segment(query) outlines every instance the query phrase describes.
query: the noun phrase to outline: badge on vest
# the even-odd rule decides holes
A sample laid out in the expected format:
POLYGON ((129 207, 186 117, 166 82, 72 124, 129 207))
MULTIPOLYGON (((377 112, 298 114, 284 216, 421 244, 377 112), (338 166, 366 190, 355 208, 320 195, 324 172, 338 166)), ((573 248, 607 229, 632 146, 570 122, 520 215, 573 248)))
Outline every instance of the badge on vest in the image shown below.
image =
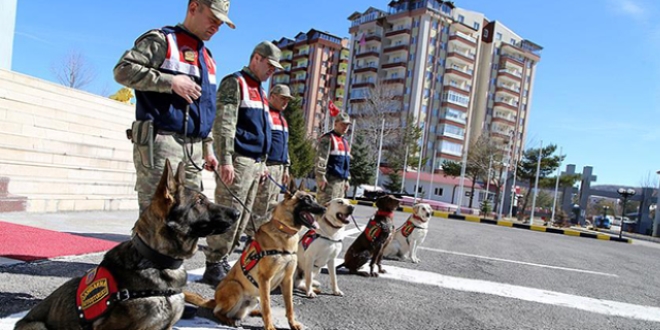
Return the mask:
POLYGON ((80 318, 90 322, 102 316, 107 311, 110 304, 111 295, 118 291, 116 282, 112 274, 104 267, 99 266, 88 271, 86 275, 81 280, 78 287, 76 298, 76 303, 80 313, 80 318))
POLYGON ((194 50, 187 50, 185 51, 184 52, 184 60, 188 62, 195 62, 197 54, 194 50))

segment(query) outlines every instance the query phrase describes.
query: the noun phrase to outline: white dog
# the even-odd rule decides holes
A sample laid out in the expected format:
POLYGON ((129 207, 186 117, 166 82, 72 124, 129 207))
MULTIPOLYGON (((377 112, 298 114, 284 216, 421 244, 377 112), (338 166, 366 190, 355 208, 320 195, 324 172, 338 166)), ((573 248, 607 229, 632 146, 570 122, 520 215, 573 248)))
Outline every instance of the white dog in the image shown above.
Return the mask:
POLYGON ((297 288, 305 291, 307 297, 312 298, 316 297, 316 293, 321 292, 314 285, 318 286, 318 282, 314 281, 314 277, 318 275, 323 266, 327 265, 331 283, 333 294, 339 296, 344 296, 337 284, 335 264, 335 259, 342 249, 343 232, 346 225, 349 223, 348 218, 354 210, 354 206, 350 204, 348 200, 340 198, 335 198, 326 204, 326 211, 322 218, 318 220, 319 227, 317 230, 311 229, 303 236, 298 245, 297 255, 298 261, 295 279, 297 288))
POLYGON ((417 256, 417 248, 423 243, 428 231, 428 221, 433 214, 433 210, 429 204, 425 203, 418 203, 413 208, 413 213, 408 219, 395 233, 393 238, 385 248, 383 255, 387 258, 394 259, 399 259, 404 257, 411 260, 414 263, 419 263, 420 259, 417 256))

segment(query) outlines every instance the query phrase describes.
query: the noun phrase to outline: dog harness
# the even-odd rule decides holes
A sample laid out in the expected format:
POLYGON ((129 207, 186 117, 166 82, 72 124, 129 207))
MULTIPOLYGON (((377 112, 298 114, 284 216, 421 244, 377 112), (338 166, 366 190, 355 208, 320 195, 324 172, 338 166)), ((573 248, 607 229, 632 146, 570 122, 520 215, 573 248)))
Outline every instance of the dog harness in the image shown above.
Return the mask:
POLYGON ((243 273, 246 277, 255 287, 260 288, 257 282, 249 273, 258 263, 263 257, 268 256, 281 254, 282 255, 291 255, 294 253, 287 251, 274 250, 270 250, 262 251, 260 244, 256 240, 252 240, 251 244, 244 250, 241 256, 240 261, 240 265, 243 273))
POLYGON ((119 290, 116 280, 110 271, 102 265, 100 265, 87 271, 80 281, 78 287, 76 297, 76 305, 82 328, 86 329, 90 329, 93 322, 104 315, 112 309, 116 303, 132 299, 160 296, 168 297, 177 294, 181 293, 181 290, 171 290, 173 289, 160 290, 130 291, 126 289, 119 290))
MULTIPOLYGON (((118 285, 115 278, 106 266, 104 266, 105 260, 100 265, 89 270, 80 280, 76 296, 76 304, 79 318, 83 329, 91 329, 92 322, 104 315, 112 309, 116 303, 132 299, 162 296, 167 297, 181 293, 183 291, 174 289, 160 290, 130 291, 127 289, 118 289, 118 285)), ((155 264, 157 269, 177 269, 182 266, 183 260, 169 257, 161 254, 150 247, 136 234, 132 239, 133 244, 137 251, 144 257, 155 264)))
POLYGON ((400 230, 403 236, 403 237, 408 238, 412 233, 415 229, 423 229, 423 227, 416 226, 411 220, 407 220, 398 230, 400 230))
MULTIPOLYGON (((366 237, 371 243, 379 237, 383 230, 391 230, 387 224, 382 225, 373 218, 371 218, 365 230, 366 237)), ((393 216, 393 212, 377 211, 376 216, 391 217, 393 216)))
POLYGON ((344 240, 334 240, 330 238, 323 236, 322 235, 318 233, 313 229, 309 229, 303 236, 300 241, 304 250, 306 251, 308 247, 312 244, 312 242, 318 238, 322 238, 329 241, 334 242, 341 242, 344 240))

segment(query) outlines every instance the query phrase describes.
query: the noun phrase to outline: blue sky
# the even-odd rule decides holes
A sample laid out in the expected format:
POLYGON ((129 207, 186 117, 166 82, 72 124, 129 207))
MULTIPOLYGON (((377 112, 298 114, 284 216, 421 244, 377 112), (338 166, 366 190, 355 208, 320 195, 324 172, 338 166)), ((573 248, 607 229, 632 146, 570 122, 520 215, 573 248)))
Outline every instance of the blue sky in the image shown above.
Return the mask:
MULTIPOLYGON (((657 184, 656 172, 660 167, 660 131, 658 127, 660 88, 658 77, 660 72, 660 23, 653 20, 659 13, 660 4, 650 0, 531 1, 527 0, 456 0, 454 4, 463 8, 484 13, 491 20, 498 20, 523 37, 544 47, 539 65, 530 117, 527 146, 552 143, 562 147, 569 163, 576 164, 579 171, 584 166, 593 166, 598 179, 597 184, 609 184, 638 186, 643 183, 657 184)), ((72 50, 82 53, 97 70, 97 78, 86 90, 99 94, 112 94, 121 87, 113 81, 112 69, 118 59, 140 34, 150 29, 182 22, 188 0, 86 1, 18 0, 12 70, 55 82, 50 68, 72 50)), ((347 38, 350 22, 346 18, 355 11, 363 11, 371 6, 385 10, 389 0, 250 0, 235 0, 231 2, 230 16, 237 26, 236 31, 224 26, 208 45, 217 61, 220 76, 235 71, 246 64, 254 45, 261 41, 278 39, 283 36, 293 37, 299 32, 314 28, 347 38)))

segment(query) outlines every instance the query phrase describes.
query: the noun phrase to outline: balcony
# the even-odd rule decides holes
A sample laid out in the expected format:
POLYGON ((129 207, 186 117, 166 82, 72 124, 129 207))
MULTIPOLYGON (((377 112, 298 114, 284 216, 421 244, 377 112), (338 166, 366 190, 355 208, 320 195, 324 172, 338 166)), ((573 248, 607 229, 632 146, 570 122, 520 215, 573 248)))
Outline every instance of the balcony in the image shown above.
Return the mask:
POLYGON ((359 82, 355 82, 352 84, 352 88, 373 88, 375 87, 375 83, 372 81, 363 81, 359 82))
POLYGON ((305 49, 307 50, 300 51, 293 55, 292 59, 296 59, 306 57, 309 55, 309 49, 305 49))
POLYGON ((447 57, 470 65, 474 64, 475 60, 475 54, 467 52, 451 51, 450 50, 447 57))
POLYGON ((405 84, 405 78, 401 77, 389 77, 391 78, 384 79, 383 82, 385 84, 405 84))
POLYGON ((386 32, 385 35, 386 37, 390 37, 399 35, 406 34, 410 35, 411 31, 410 27, 408 26, 404 26, 406 27, 395 29, 393 29, 386 32))
POLYGON ((518 71, 513 70, 509 69, 501 69, 499 70, 498 71, 498 77, 505 77, 517 82, 521 82, 522 80, 522 74, 518 71))
POLYGON ((516 66, 521 67, 524 65, 524 58, 520 56, 509 55, 507 54, 504 54, 500 55, 500 65, 501 67, 505 66, 506 63, 510 63, 516 66))
POLYGON ((445 84, 445 88, 451 90, 453 90, 462 94, 469 96, 469 95, 471 91, 471 85, 467 84, 456 84, 448 83, 450 84, 445 84))
POLYGON ((517 98, 520 96, 520 88, 513 85, 506 85, 502 84, 497 86, 495 90, 497 94, 498 93, 505 93, 509 95, 513 96, 517 98))
POLYGON ((383 69, 395 68, 400 67, 405 68, 407 67, 407 63, 403 60, 399 59, 398 60, 394 60, 384 64, 382 66, 383 69))
POLYGON ((384 49, 384 53, 387 53, 399 51, 409 51, 409 47, 410 48, 408 44, 398 44, 400 45, 395 45, 388 47, 384 49))
POLYGON ((445 70, 445 74, 459 77, 463 79, 470 80, 472 79, 472 75, 473 71, 468 69, 468 70, 460 68, 460 67, 453 66, 453 67, 448 68, 445 70))
POLYGON ((520 57, 525 58, 529 58, 533 60, 534 61, 539 61, 540 59, 540 53, 525 49, 521 48, 516 45, 512 45, 508 43, 502 43, 502 49, 508 53, 514 54, 520 57))
POLYGON ((511 114, 507 112, 501 112, 497 111, 493 116, 493 121, 503 121, 508 123, 512 123, 515 125, 516 120, 514 115, 511 114))
POLYGON ((365 42, 373 41, 380 42, 382 40, 380 35, 374 33, 370 33, 365 36, 365 42))
POLYGON ((291 73, 293 73, 301 71, 306 71, 307 69, 307 65, 299 65, 297 66, 296 66, 291 69, 291 73))
POLYGON ((355 66, 354 72, 356 73, 371 72, 377 73, 378 69, 377 65, 375 64, 368 64, 370 65, 355 66))
POLYGON ((305 82, 307 78, 307 74, 301 74, 303 75, 299 75, 292 78, 291 81, 292 84, 299 83, 303 83, 305 82))
POLYGON ((274 83, 277 84, 289 84, 290 80, 290 77, 287 75, 278 76, 274 75, 273 78, 274 83))
POLYGON ((497 98, 494 103, 494 107, 502 107, 513 111, 517 111, 518 109, 518 102, 512 100, 508 100, 501 98, 497 98))
POLYGON ((472 47, 476 46, 477 40, 476 38, 459 31, 455 31, 457 32, 452 33, 449 38, 449 41, 459 41, 472 47))
POLYGON ((356 59, 360 59, 364 58, 373 57, 378 58, 380 55, 378 51, 376 50, 369 50, 367 51, 366 51, 356 54, 356 59))

